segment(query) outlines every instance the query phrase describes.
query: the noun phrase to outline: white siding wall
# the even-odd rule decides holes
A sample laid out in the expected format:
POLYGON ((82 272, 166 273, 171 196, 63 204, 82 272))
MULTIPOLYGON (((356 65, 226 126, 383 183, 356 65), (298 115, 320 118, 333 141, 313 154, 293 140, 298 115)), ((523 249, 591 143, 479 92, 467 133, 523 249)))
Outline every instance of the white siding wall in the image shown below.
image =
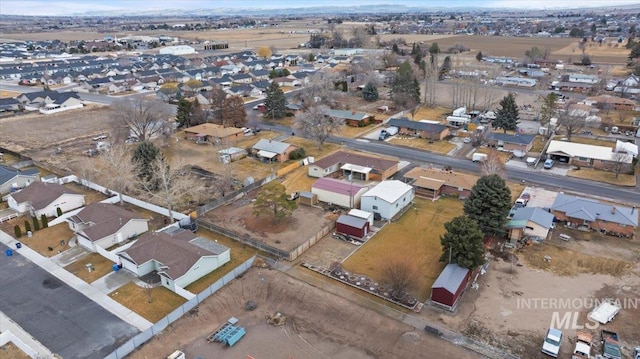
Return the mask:
POLYGON ((137 271, 138 272, 134 271, 138 276, 142 276, 147 274, 151 272, 156 269, 156 261, 152 260, 149 261, 138 266, 137 271))
POLYGON ((311 177, 317 178, 321 178, 326 176, 338 170, 338 165, 340 164, 335 164, 325 169, 323 169, 319 167, 312 164, 310 166, 309 164, 308 175, 311 177))
POLYGON ((20 213, 22 213, 27 212, 29 208, 28 203, 18 203, 14 200, 12 196, 8 196, 8 203, 9 207, 15 210, 20 213))
POLYGON ((95 245, 99 246, 106 249, 120 242, 130 238, 136 235, 142 234, 148 230, 148 225, 146 220, 138 219, 133 219, 123 226, 120 231, 116 233, 95 241, 95 245))
POLYGON ((389 203, 381 199, 374 196, 366 196, 362 197, 360 209, 372 213, 379 213, 383 219, 390 219, 392 218, 401 211, 413 201, 415 194, 413 189, 406 193, 396 201, 393 203, 389 203))
POLYGON ((92 252, 95 252, 95 250, 93 246, 93 242, 86 238, 82 236, 76 236, 78 244, 84 248, 92 252))
POLYGON ((182 277, 175 279, 175 284, 183 288, 220 267, 224 264, 230 261, 230 252, 229 250, 217 256, 207 256, 200 258, 182 277))
MULTIPOLYGON (((349 195, 344 195, 337 193, 317 188, 311 187, 311 192, 317 195, 319 201, 327 203, 331 203, 340 206, 344 207, 349 208, 351 200, 349 195)), ((356 197, 354 192, 354 199, 356 197)))
POLYGON ((18 188, 22 188, 35 181, 39 181, 39 175, 35 176, 27 176, 19 175, 4 183, 0 184, 0 194, 4 195, 10 193, 14 183, 18 188))
POLYGON ((39 217, 44 214, 48 217, 57 217, 57 212, 56 208, 60 207, 64 213, 65 212, 78 208, 82 207, 84 204, 84 195, 67 194, 63 194, 44 208, 35 212, 36 216, 39 217))
POLYGON ((546 238, 548 234, 548 229, 541 226, 531 221, 528 221, 527 226, 532 228, 534 229, 525 228, 524 230, 524 234, 527 235, 534 237, 538 237, 543 239, 547 239, 546 238))

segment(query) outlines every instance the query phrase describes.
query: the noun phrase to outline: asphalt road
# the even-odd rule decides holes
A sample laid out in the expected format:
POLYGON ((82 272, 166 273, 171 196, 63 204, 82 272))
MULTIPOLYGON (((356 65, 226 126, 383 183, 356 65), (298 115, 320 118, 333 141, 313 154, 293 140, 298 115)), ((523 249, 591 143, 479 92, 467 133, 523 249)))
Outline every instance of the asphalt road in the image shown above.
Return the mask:
POLYGON ((121 320, 82 294, 50 274, 15 251, 11 257, 4 255, 8 247, 0 242, 0 310, 46 347, 63 358, 74 358, 101 359, 139 332, 136 328, 121 320))

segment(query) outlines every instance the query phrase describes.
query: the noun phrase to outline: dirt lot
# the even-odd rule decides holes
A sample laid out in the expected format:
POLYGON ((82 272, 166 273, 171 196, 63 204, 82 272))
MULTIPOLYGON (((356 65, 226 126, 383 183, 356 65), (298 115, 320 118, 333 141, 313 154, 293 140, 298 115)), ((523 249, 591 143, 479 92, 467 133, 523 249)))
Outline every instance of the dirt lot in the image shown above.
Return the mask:
POLYGON ((205 219, 223 227, 233 230, 239 233, 264 242, 276 248, 289 251, 297 247, 320 231, 325 226, 335 219, 335 214, 317 208, 301 205, 295 210, 292 217, 285 218, 278 224, 274 224, 270 216, 254 216, 251 202, 257 192, 253 191, 244 198, 233 203, 216 208, 205 215, 205 219))
POLYGON ((477 357, 447 342, 426 335, 420 331, 329 293, 288 276, 278 271, 253 268, 242 279, 236 280, 199 306, 198 315, 181 319, 132 355, 133 359, 162 358, 179 348, 190 358, 198 356, 205 358, 243 358, 249 355, 254 358, 345 358, 353 359, 376 358, 424 358, 426 352, 437 350, 440 358, 472 358, 477 357), (219 343, 207 343, 205 338, 232 316, 239 318, 239 324, 247 330, 246 336, 230 349, 219 343), (277 328, 266 324, 266 316, 278 312, 287 316, 286 324, 277 328), (258 305, 254 311, 245 311, 244 307, 247 300, 255 301, 258 305))

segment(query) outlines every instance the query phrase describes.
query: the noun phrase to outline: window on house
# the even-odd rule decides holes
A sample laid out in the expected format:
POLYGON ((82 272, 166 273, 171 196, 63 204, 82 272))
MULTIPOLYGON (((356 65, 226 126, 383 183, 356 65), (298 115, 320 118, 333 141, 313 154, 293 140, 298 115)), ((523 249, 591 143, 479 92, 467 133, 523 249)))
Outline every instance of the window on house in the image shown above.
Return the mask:
POLYGON ((378 207, 377 206, 373 206, 371 207, 375 210, 378 210, 378 207))
POLYGON ((578 157, 578 160, 581 161, 588 161, 588 158, 584 157, 578 157))
POLYGON ((396 208, 400 207, 399 206, 398 202, 397 204, 396 202, 396 208))

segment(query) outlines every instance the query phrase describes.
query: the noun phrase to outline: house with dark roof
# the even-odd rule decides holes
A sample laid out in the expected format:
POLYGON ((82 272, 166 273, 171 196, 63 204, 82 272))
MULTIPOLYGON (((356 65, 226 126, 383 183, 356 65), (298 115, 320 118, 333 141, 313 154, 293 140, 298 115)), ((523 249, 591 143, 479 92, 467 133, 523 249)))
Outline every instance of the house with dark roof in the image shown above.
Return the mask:
POLYGON ((632 239, 638 226, 638 208, 607 204, 595 200, 559 193, 551 207, 551 213, 556 217, 559 222, 563 222, 571 227, 580 228, 584 228, 609 233, 626 236, 632 239))
POLYGON ((399 129, 398 133, 403 135, 414 136, 419 138, 423 138, 431 140, 442 140, 451 134, 448 127, 442 124, 436 124, 427 122, 413 121, 405 117, 397 119, 390 119, 387 123, 387 125, 396 127, 399 129))
POLYGON ((471 174, 454 171, 435 168, 428 168, 416 167, 407 172, 404 176, 407 182, 415 187, 416 196, 427 198, 432 200, 436 200, 443 195, 454 196, 460 199, 464 199, 469 196, 473 187, 479 178, 479 176, 471 174))
POLYGON ((352 180, 357 180, 368 181, 372 180, 379 181, 387 179, 397 172, 399 161, 387 158, 368 156, 363 154, 341 151, 337 151, 316 161, 308 165, 308 176, 318 178, 327 177, 338 177, 341 175, 347 178, 351 177, 352 180))
POLYGON ((210 123, 205 123, 187 128, 184 130, 186 138, 200 143, 204 142, 217 144, 221 144, 234 142, 245 137, 242 129, 234 127, 226 127, 222 125, 210 123))
POLYGON ((16 112, 20 110, 20 103, 17 99, 13 98, 1 98, 0 101, 0 112, 16 112))
POLYGON ((471 271, 454 263, 450 263, 445 267, 431 287, 431 291, 430 300, 435 304, 443 307, 451 311, 455 310, 463 293, 466 288, 471 276, 471 271))
POLYGON ((512 244, 529 239, 537 241, 541 241, 546 239, 551 228, 553 227, 554 215, 538 207, 522 207, 517 209, 512 217, 507 224, 506 228, 508 229, 509 233, 508 237, 512 244))
POLYGON ((490 132, 486 138, 487 142, 487 146, 491 147, 502 148, 503 150, 511 152, 516 151, 522 151, 526 153, 530 150, 533 144, 536 135, 530 134, 525 134, 519 133, 513 134, 509 134, 494 132, 490 132))
POLYGON ((260 139, 252 148, 251 153, 262 161, 267 163, 274 162, 286 162, 293 151, 297 149, 297 147, 288 143, 267 139, 260 139))
POLYGON ((331 178, 320 178, 311 185, 311 193, 317 196, 317 200, 322 202, 347 208, 359 208, 360 204, 361 196, 368 190, 368 186, 366 186, 361 183, 355 183, 351 181, 347 181, 331 178))
POLYGON ((57 216, 57 209, 60 208, 63 213, 72 210, 82 207, 85 203, 84 195, 74 191, 57 183, 34 182, 23 189, 17 192, 9 194, 7 199, 9 207, 20 213, 29 213, 33 216, 38 218, 43 214, 49 217, 53 217, 57 216))
POLYGON ((216 242, 195 236, 192 232, 173 227, 169 230, 158 232, 147 232, 139 237, 132 246, 118 254, 124 269, 128 270, 141 277, 155 271, 160 277, 163 286, 175 292, 177 287, 184 288, 198 279, 210 273, 230 261, 230 249, 216 242))
POLYGON ((114 204, 104 203, 91 203, 83 208, 76 214, 67 219, 70 229, 75 233, 78 244, 92 252, 96 252, 98 247, 105 249, 148 231, 148 224, 146 219, 134 212, 114 204))
POLYGON ((324 114, 327 116, 337 120, 343 121, 347 125, 355 127, 360 127, 374 121, 375 116, 367 113, 354 111, 342 110, 330 109, 324 114))
POLYGON ((19 170, 9 166, 0 165, 0 196, 12 192, 14 192, 23 188, 34 182, 40 181, 40 171, 34 168, 19 170))

